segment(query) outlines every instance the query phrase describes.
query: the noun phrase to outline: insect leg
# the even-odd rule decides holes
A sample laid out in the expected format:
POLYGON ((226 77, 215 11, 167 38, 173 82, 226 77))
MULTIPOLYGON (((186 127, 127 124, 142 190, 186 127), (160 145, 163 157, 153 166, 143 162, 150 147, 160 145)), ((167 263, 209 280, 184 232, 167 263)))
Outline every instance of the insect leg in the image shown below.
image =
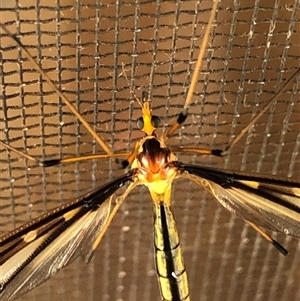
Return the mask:
POLYGON ((57 94, 62 99, 69 109, 84 126, 87 130, 99 144, 108 155, 112 155, 113 153, 109 146, 92 128, 85 120, 81 114, 78 111, 71 103, 69 99, 58 89, 51 79, 44 71, 41 67, 36 61, 30 53, 24 46, 20 40, 12 33, 7 29, 5 25, 0 23, 0 26, 5 33, 24 51, 24 53, 29 60, 37 71, 40 72, 49 85, 57 94))
POLYGON ((189 106, 192 101, 192 99, 196 84, 198 80, 198 76, 202 62, 202 61, 204 57, 207 45, 209 41, 209 37, 211 30, 213 22, 215 18, 216 13, 219 1, 220 0, 215 0, 213 5, 208 23, 205 32, 202 43, 193 75, 184 106, 183 110, 178 116, 176 121, 168 130, 164 135, 164 140, 166 141, 168 137, 169 137, 184 123, 186 119, 188 114, 188 110, 189 106))

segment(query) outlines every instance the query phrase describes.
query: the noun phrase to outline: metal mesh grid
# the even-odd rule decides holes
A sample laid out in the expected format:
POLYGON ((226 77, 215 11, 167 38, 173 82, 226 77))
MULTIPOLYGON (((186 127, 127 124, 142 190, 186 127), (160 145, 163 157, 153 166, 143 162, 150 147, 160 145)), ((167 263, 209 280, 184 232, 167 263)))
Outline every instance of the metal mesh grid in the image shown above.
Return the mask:
MULTIPOLYGON (((111 144, 114 150, 130 149, 141 135, 135 128, 135 120, 140 114, 137 104, 131 94, 132 89, 139 97, 144 89, 150 92, 154 113, 162 118, 163 129, 174 120, 182 107, 210 11, 212 1, 119 1, 56 1, 23 1, 2 1, 0 18, 21 40, 58 86, 63 90, 98 133, 111 144), (131 84, 121 74, 123 63, 131 84)), ((171 145, 179 145, 223 148, 255 115, 299 65, 300 26, 299 13, 299 1, 221 1, 212 32, 210 42, 196 89, 190 115, 184 127, 169 141, 171 145)), ((300 300, 299 279, 299 244, 293 239, 280 235, 275 236, 291 253, 285 259, 243 223, 231 216, 209 196, 193 184, 180 180, 175 185, 174 208, 189 277, 192 300, 300 300)), ((79 260, 21 299, 30 300, 160 300, 153 259, 151 202, 143 188, 131 195, 113 222, 89 266, 79 260)), ((53 158, 101 151, 84 129, 24 57, 21 50, 6 36, 1 35, 1 80, 2 94, 0 120, 1 139, 20 149, 40 158, 53 158)), ((4 233, 69 199, 74 198, 122 173, 113 160, 83 163, 46 169, 42 169, 0 148, 1 172, 0 231, 4 233)), ((181 155, 180 161, 214 165, 231 169, 291 176, 299 179, 299 89, 296 78, 277 103, 232 151, 229 157, 221 159, 181 155)))

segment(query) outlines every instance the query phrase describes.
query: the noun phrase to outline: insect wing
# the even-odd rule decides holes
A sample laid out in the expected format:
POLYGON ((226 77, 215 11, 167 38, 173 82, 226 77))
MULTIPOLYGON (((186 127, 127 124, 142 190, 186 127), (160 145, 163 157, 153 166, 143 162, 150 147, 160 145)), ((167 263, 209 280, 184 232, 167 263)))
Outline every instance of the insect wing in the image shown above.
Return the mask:
POLYGON ((80 255, 88 260, 93 250, 91 250, 94 242, 104 228, 114 205, 113 204, 114 194, 118 188, 122 186, 132 178, 132 171, 124 176, 117 179, 79 198, 75 201, 66 206, 61 206, 47 214, 44 215, 45 219, 39 218, 35 221, 23 226, 8 236, 0 239, 1 256, 0 285, 0 299, 3 301, 8 300, 12 300, 24 294, 40 284, 49 278, 62 268, 73 261, 80 255))
POLYGON ((294 237, 300 238, 300 183, 285 180, 277 177, 271 178, 267 178, 260 176, 235 172, 231 173, 227 171, 216 169, 179 163, 179 169, 185 171, 182 175, 192 180, 206 189, 227 209, 241 218, 245 220, 268 229, 281 232, 294 237))

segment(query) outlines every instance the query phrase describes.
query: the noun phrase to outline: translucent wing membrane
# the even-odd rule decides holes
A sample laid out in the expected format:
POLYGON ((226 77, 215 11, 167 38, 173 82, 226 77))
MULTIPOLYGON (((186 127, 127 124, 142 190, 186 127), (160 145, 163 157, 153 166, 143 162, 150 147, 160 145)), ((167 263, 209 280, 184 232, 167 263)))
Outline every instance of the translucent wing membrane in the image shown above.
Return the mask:
POLYGON ((278 231, 295 237, 300 238, 300 183, 295 182, 275 177, 268 178, 254 174, 247 174, 239 172, 230 172, 223 170, 180 163, 177 165, 182 172, 182 176, 189 178, 209 191, 224 207, 244 220, 274 231, 278 231))
POLYGON ((116 190, 132 179, 133 170, 125 175, 85 195, 66 205, 61 206, 12 232, 1 238, 0 245, 1 270, 0 287, 0 294, 1 300, 12 300, 25 293, 46 280, 62 268, 73 261, 80 255, 88 262, 93 254, 95 242, 103 230, 105 231, 109 223, 109 217, 113 210, 115 204, 114 199, 114 194, 116 190))
MULTIPOLYGON (((95 37, 97 37, 96 44, 92 46, 93 56, 90 53, 83 42, 88 36, 92 36, 92 28, 88 26, 88 31, 84 20, 75 23, 83 26, 76 26, 76 37, 79 37, 83 34, 82 41, 76 38, 76 43, 71 47, 76 49, 76 65, 78 77, 67 82, 60 72, 57 78, 49 70, 46 63, 48 54, 41 56, 42 51, 37 56, 38 60, 35 60, 30 48, 23 46, 27 43, 27 38, 23 42, 22 31, 19 29, 12 32, 3 24, 0 23, 4 43, 6 45, 6 38, 19 48, 17 59, 21 71, 28 71, 22 63, 28 59, 48 84, 51 91, 55 92, 69 112, 73 114, 104 151, 99 154, 85 154, 81 156, 41 161, 18 150, 20 145, 12 146, 15 137, 8 135, 15 117, 6 125, 5 141, 0 141, 0 146, 22 158, 34 162, 36 165, 47 167, 66 163, 106 158, 126 158, 121 164, 125 168, 131 168, 131 171, 103 186, 51 211, 0 238, 0 301, 14 300, 34 288, 80 256, 87 262, 91 260, 94 251, 100 242, 109 224, 123 201, 135 186, 142 184, 148 187, 153 201, 155 261, 162 301, 190 301, 190 290, 175 220, 171 209, 171 192, 173 179, 183 177, 195 182, 211 194, 228 210, 244 220, 259 232, 281 252, 284 254, 288 252, 259 228, 258 226, 300 238, 300 183, 274 177, 273 179, 254 174, 247 174, 187 164, 178 162, 175 155, 176 152, 187 154, 225 156, 249 130, 269 109, 273 117, 273 108, 277 100, 279 106, 286 95, 287 89, 293 82, 295 83, 300 72, 300 67, 281 86, 281 82, 287 71, 288 74, 294 61, 287 60, 286 54, 292 50, 290 37, 293 31, 295 17, 290 17, 290 22, 275 22, 276 18, 264 17, 274 24, 267 34, 263 26, 263 36, 268 36, 268 40, 259 41, 260 48, 266 43, 262 67, 248 62, 255 24, 260 24, 261 20, 251 19, 245 57, 239 55, 242 58, 242 80, 239 82, 239 75, 235 75, 239 62, 233 67, 228 64, 231 61, 233 45, 235 45, 235 37, 247 37, 244 21, 241 21, 242 36, 233 30, 236 21, 230 20, 223 28, 230 27, 228 48, 223 46, 220 37, 225 37, 223 29, 219 29, 219 21, 214 24, 214 19, 222 18, 221 24, 226 18, 227 11, 232 13, 235 20, 243 20, 237 17, 239 5, 234 4, 234 9, 227 7, 218 9, 218 0, 213 1, 211 8, 205 9, 205 14, 202 17, 199 2, 191 11, 195 12, 195 18, 191 24, 186 18, 191 14, 184 12, 175 22, 168 18, 169 13, 156 8, 154 13, 155 21, 153 24, 160 24, 166 33, 174 22, 174 29, 171 37, 162 36, 156 25, 153 28, 155 29, 155 38, 149 38, 150 45, 154 44, 152 57, 148 66, 151 67, 149 90, 149 98, 144 96, 141 101, 133 94, 141 108, 142 116, 138 120, 138 127, 145 134, 132 148, 131 151, 113 152, 114 146, 111 147, 104 137, 98 136, 94 129, 98 128, 98 111, 106 112, 106 107, 101 104, 112 103, 112 112, 108 114, 112 120, 111 134, 117 138, 112 140, 126 142, 126 136, 123 136, 124 128, 118 129, 118 124, 124 118, 123 111, 130 101, 130 108, 133 108, 131 98, 120 101, 116 93, 123 92, 121 85, 115 83, 120 74, 116 58, 123 60, 123 42, 129 39, 122 35, 122 31, 130 33, 134 32, 134 45, 139 39, 143 44, 142 48, 134 46, 134 54, 129 54, 133 64, 125 59, 125 66, 130 66, 132 78, 128 81, 125 67, 123 66, 124 78, 127 80, 127 90, 133 88, 133 83, 140 85, 137 80, 140 76, 144 82, 145 68, 137 68, 141 59, 143 61, 148 51, 146 40, 139 35, 139 31, 144 35, 144 31, 137 27, 127 30, 127 13, 133 6, 125 8, 126 16, 119 12, 117 18, 100 18, 96 15, 92 19, 97 21, 95 37), (199 124, 210 125, 211 117, 215 118, 215 126, 233 124, 230 137, 236 136, 224 150, 219 149, 210 150, 181 144, 179 146, 167 146, 168 139, 178 130, 188 117, 189 106, 194 117, 201 116, 199 124), (252 89, 258 90, 252 104, 255 107, 265 103, 257 98, 263 92, 262 86, 269 81, 269 48, 273 43, 270 38, 279 34, 282 37, 281 29, 277 33, 275 27, 281 28, 279 23, 289 24, 287 41, 284 44, 280 69, 274 68, 274 73, 278 73, 276 84, 276 91, 271 91, 272 96, 260 110, 252 110, 253 117, 238 135, 235 129, 238 118, 242 114, 251 114, 250 109, 240 107, 242 96, 252 93, 252 89), (157 95, 163 100, 167 94, 157 94, 164 84, 161 75, 168 79, 166 112, 173 108, 169 100, 178 96, 177 83, 183 81, 182 73, 187 73, 187 84, 183 86, 190 87, 181 113, 178 114, 175 124, 165 127, 161 136, 156 132, 160 119, 152 114, 151 98, 157 95), (226 102, 227 94, 231 107, 236 96, 236 104, 233 115, 228 114, 227 109, 220 115, 221 102, 226 102), (103 31, 104 23, 111 27, 112 23, 107 21, 114 19, 122 23, 116 24, 115 29, 121 29, 121 34, 112 35, 108 27, 103 31), (90 108, 84 104, 89 103, 85 99, 89 99, 90 84, 94 85, 95 93, 91 93, 95 116, 90 116, 90 108), (158 44, 165 45, 161 48, 171 63, 169 72, 160 57, 158 44), (72 96, 70 101, 61 91, 67 91, 70 95, 69 82, 75 82, 76 99, 72 96), (95 58, 95 71, 93 74, 97 82, 94 83, 91 74, 85 72, 89 68, 90 58, 95 58), (197 39, 201 45, 197 62, 194 64, 194 48, 197 39), (202 108, 204 104, 210 105, 212 99, 214 111, 208 114, 202 108), (226 55, 220 66, 216 56, 226 49, 226 55), (121 186, 130 183, 122 196, 117 196, 117 191, 121 186), (177 54, 188 49, 190 53, 188 62, 180 53, 180 57, 177 54), (166 42, 172 40, 171 59, 170 60, 166 42), (233 91, 239 90, 233 96, 226 91, 233 84, 233 91), (206 75, 202 93, 202 85, 199 74, 206 75), (164 25, 157 19, 161 15, 168 22, 164 25), (185 72, 181 67, 177 69, 183 63, 189 65, 185 72), (122 119, 115 118, 117 111, 122 114, 122 119), (204 21, 206 11, 209 11, 209 19, 204 21), (253 72, 253 77, 245 77, 245 74, 253 72), (193 31, 193 36, 186 36, 186 32, 193 31), (221 86, 216 89, 212 87, 218 82, 221 86), (118 37, 116 40, 106 39, 110 36, 118 37), (202 68, 202 61, 205 60, 207 67, 202 68), (222 120, 223 116, 237 116, 222 120), (202 35, 203 24, 208 23, 202 35), (136 61, 136 54, 143 55, 136 61), (90 117, 93 117, 94 123, 92 127, 90 117), (221 44, 215 47, 214 40, 221 44), (219 73, 224 73, 224 77, 219 78, 219 73), (113 82, 107 81, 112 75, 113 82), (166 70, 161 74, 160 67, 166 70), (256 70, 263 70, 259 75, 256 70), (112 45, 113 52, 108 51, 112 45), (108 56, 113 60, 109 63, 108 56), (199 104, 201 107, 200 111, 197 110, 199 104), (60 83, 58 87, 53 82, 60 83), (112 91, 113 95, 105 92, 112 91), (45 65, 45 72, 41 65, 45 65), (117 110, 117 103, 121 105, 117 110), (15 33, 20 35, 20 40, 15 33), (184 47, 179 46, 184 42, 184 47), (210 87, 206 84, 213 83, 210 87), (84 99, 80 104, 79 99, 84 99)), ((30 108, 30 99, 22 104, 22 127, 17 129, 23 131, 24 149, 30 149, 31 134, 30 122, 26 121, 25 109, 30 108)), ((46 36, 55 36, 53 33, 58 33, 54 44, 49 48, 64 45, 64 26, 55 24, 55 30, 46 36)), ((50 62, 56 54, 58 60, 53 70, 60 70, 66 66, 60 64, 64 50, 62 47, 57 53, 52 53, 50 62)), ((67 116, 60 103, 54 105, 60 109, 52 113, 60 115, 59 124, 64 125, 67 116)), ((4 106, 5 118, 9 120, 10 106, 4 106)), ((136 293, 136 299, 144 301, 146 294, 136 293)), ((59 146, 63 147, 69 143, 61 140, 63 131, 60 133, 59 146)), ((214 300, 220 300, 222 290, 217 289, 214 300)), ((183 135, 194 138, 195 132, 183 131, 183 135)), ((32 95, 25 89, 20 90, 20 96, 32 95)), ((77 125, 76 138, 82 137, 80 126, 77 125)), ((26 86, 27 77, 21 78, 20 87, 26 86)), ((150 6, 147 4, 147 10, 142 12, 141 16, 148 16, 150 6)), ((41 22, 31 22, 38 25, 38 29, 31 32, 44 32, 40 30, 41 22)), ((140 287, 142 282, 134 271, 132 279, 138 279, 140 287)), ((201 294, 208 282, 214 282, 210 279, 203 282, 201 294)), ((48 113, 42 110, 42 125, 48 113)), ((126 117, 124 124, 132 119, 131 113, 126 117)), ((45 133, 42 148, 48 144, 45 143, 48 137, 45 133)), ((278 7, 274 6, 274 16, 278 14, 278 7)), ((8 101, 6 83, 3 90, 8 101)), ((284 7, 284 11, 292 10, 290 5, 284 7)), ((139 17, 140 9, 136 9, 135 17, 139 17)), ((73 66, 66 65, 73 75, 73 66)), ((285 121, 288 125, 294 122, 288 118, 285 121)), ((205 273, 211 276, 209 268, 205 268, 205 273)), ((208 267, 210 264, 210 258, 214 258, 210 253, 208 259, 208 267)), ((220 274, 229 274, 221 270, 226 264, 220 268, 220 274)), ((104 115, 103 124, 109 127, 104 115)), ((79 143, 85 140, 76 140, 76 150, 79 143)), ((120 295, 114 299, 128 299, 120 295)), ((180 11, 180 5, 176 4, 176 11, 180 11)), ((47 96, 43 88, 40 95, 47 96)), ((166 126, 169 122, 167 119, 162 120, 166 126)), ((80 7, 76 8, 76 14, 79 15, 80 7)), ((45 124, 52 128, 52 121, 45 124)), ((2 61, 11 61, 10 56, 2 61)), ((253 57, 260 57, 262 53, 258 53, 253 57)), ((30 112, 31 119, 37 117, 30 112)), ((213 133, 224 133, 216 129, 213 133)), ((201 300, 209 297, 200 295, 201 300)), ((12 85, 14 95, 16 84, 12 85)), ((222 298, 230 301, 236 298, 222 298)), ((249 8, 244 8, 249 16, 249 8)), ((67 58, 75 58, 75 53, 67 58)), ((12 81, 8 72, 8 82, 12 81)), ((93 7, 90 11, 99 11, 93 7)), ((66 60, 73 64, 73 59, 66 60)), ((206 132, 201 132, 201 135, 206 136, 206 132)), ((134 293, 128 300, 133 300, 134 293)), ((190 278, 200 279, 203 276, 190 278)), ((137 285, 126 285, 135 288, 137 285)), ((28 90, 31 91, 31 81, 28 90)), ((201 268, 197 273, 202 274, 201 268)), ((221 284, 218 277, 217 284, 221 284)), ((120 284, 115 291, 119 291, 120 284)), ((109 294, 105 294, 105 298, 109 297, 109 294)), ((105 135, 111 132, 106 130, 105 135)), ((9 24, 15 23, 14 19, 9 24)), ((233 287, 236 283, 232 280, 233 287)), ((200 138, 200 132, 196 134, 200 138)), ((289 55, 294 56, 292 51, 289 55)), ((31 94, 36 97, 37 93, 31 94)), ((214 140, 212 144, 217 145, 214 140)), ((211 110, 209 106, 207 112, 211 110)))

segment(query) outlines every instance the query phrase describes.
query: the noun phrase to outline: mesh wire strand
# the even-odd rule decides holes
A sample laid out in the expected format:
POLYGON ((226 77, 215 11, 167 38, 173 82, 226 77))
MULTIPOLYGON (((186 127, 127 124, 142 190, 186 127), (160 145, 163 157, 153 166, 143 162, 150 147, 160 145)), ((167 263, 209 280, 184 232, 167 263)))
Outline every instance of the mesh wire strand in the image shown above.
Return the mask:
MULTIPOLYGON (((148 91, 155 115, 160 116, 162 123, 161 133, 173 122, 183 105, 211 7, 211 1, 122 1, 59 1, 55 4, 25 0, 13 2, 2 1, 0 20, 18 37, 60 89, 65 93, 95 130, 117 151, 130 150, 141 135, 136 129, 135 122, 140 113, 132 91, 140 98, 143 91, 148 91), (124 69, 130 82, 123 76, 124 69)), ((299 16, 299 1, 224 1, 220 4, 190 110, 190 116, 182 129, 168 141, 170 145, 223 148, 261 109, 299 66, 300 23, 299 16)), ((175 184, 173 196, 175 214, 187 267, 192 300, 300 300, 299 279, 299 244, 294 240, 281 234, 274 235, 291 253, 285 259, 243 223, 230 215, 202 190, 191 183, 180 180, 175 184)), ((86 265, 79 260, 59 273, 43 285, 20 299, 25 300, 160 300, 153 259, 151 202, 144 187, 134 191, 114 220, 99 247, 91 264, 86 265)), ((33 67, 13 41, 1 32, 1 93, 0 131, 2 140, 37 158, 54 158, 101 152, 100 148, 33 67)), ((80 163, 47 169, 43 169, 2 148, 0 152, 1 201, 0 206, 0 232, 5 233, 48 210, 114 178, 122 173, 113 160, 80 163)), ((299 179, 299 79, 296 78, 268 113, 264 115, 236 146, 228 157, 220 159, 195 156, 180 155, 180 161, 267 174, 278 174, 299 179)))

